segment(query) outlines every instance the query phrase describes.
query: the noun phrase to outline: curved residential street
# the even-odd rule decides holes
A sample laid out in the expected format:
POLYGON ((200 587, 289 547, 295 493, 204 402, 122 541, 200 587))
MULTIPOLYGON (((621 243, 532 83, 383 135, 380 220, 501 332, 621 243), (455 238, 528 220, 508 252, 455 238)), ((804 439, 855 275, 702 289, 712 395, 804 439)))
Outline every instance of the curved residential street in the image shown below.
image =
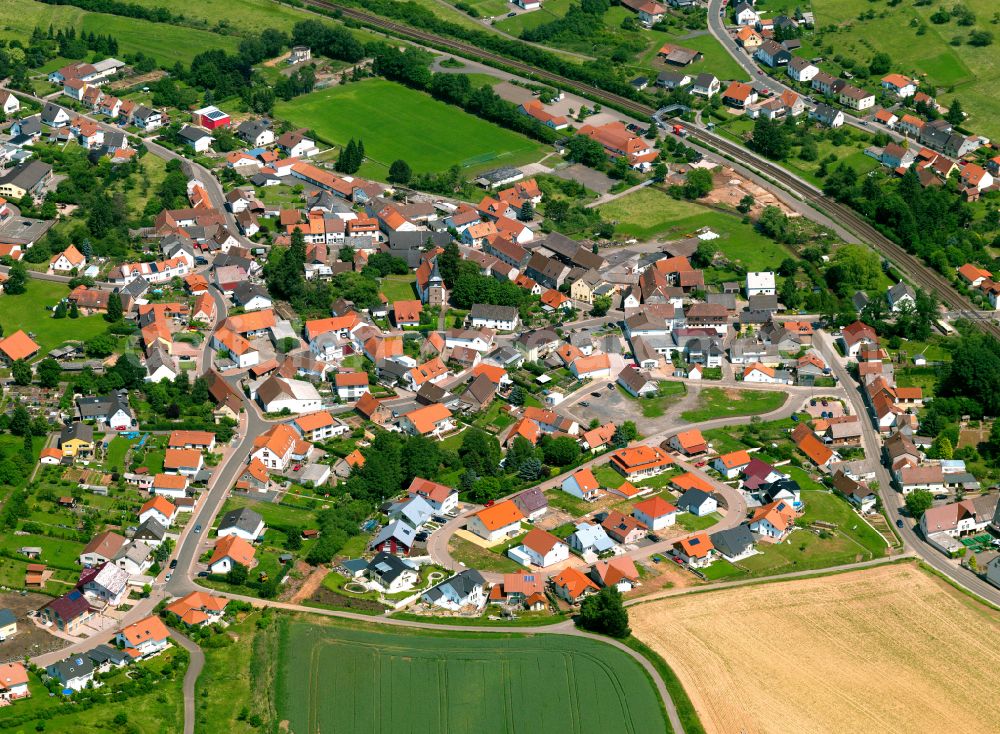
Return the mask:
MULTIPOLYGON (((725 16, 719 13, 723 8, 723 0, 708 0, 708 29, 711 34, 748 75, 752 81, 765 84, 778 95, 786 91, 800 94, 786 84, 782 78, 785 72, 782 67, 770 73, 767 66, 760 63, 742 49, 726 27, 725 16)), ((883 132, 898 142, 904 139, 902 135, 876 122, 871 118, 863 120, 845 112, 844 119, 845 123, 861 130, 883 132)), ((809 111, 816 105, 808 99, 803 99, 809 111)), ((877 111, 874 107, 871 111, 872 115, 877 111)), ((732 5, 727 5, 726 10, 732 5)), ((765 12, 769 9, 764 7, 765 12)))

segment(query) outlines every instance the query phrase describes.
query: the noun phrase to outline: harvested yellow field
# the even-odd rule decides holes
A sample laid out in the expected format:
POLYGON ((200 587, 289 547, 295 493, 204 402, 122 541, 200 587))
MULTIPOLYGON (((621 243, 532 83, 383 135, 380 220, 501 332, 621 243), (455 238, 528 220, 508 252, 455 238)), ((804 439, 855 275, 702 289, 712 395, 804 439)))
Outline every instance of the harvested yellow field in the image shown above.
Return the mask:
POLYGON ((1000 725, 1000 701, 992 692, 992 681, 1000 665, 1000 614, 976 603, 913 564, 874 568, 845 574, 695 594, 639 605, 629 611, 634 634, 659 652, 674 669, 694 703, 705 729, 712 734, 798 734, 910 732, 940 730, 995 733, 1000 725))

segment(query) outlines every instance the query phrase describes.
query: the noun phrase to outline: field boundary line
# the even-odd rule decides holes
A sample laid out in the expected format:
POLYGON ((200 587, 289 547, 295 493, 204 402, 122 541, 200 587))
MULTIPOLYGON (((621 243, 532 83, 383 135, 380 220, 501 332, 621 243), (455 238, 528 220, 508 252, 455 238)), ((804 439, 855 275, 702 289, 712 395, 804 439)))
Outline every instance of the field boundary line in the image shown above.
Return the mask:
POLYGON ((824 569, 801 570, 772 576, 724 582, 704 586, 665 590, 649 596, 625 602, 626 607, 638 606, 668 598, 704 593, 744 586, 768 584, 854 572, 877 566, 919 561, 920 557, 911 552, 900 556, 889 557, 831 567, 824 569))

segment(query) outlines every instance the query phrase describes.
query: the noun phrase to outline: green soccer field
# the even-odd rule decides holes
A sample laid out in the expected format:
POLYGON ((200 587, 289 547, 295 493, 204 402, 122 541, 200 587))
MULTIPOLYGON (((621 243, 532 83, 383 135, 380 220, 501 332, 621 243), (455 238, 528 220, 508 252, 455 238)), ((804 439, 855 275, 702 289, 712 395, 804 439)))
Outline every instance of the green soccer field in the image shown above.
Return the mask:
POLYGON ((666 726, 654 689, 641 667, 624 653, 597 641, 560 635, 517 636, 463 635, 445 632, 384 632, 290 621, 283 631, 277 686, 277 716, 293 732, 337 732, 341 734, 396 731, 485 734, 528 731, 536 732, 621 733, 664 731, 666 726))
POLYGON ((391 162, 404 158, 417 173, 446 171, 451 165, 458 165, 470 171, 506 165, 517 165, 540 159, 546 149, 543 145, 438 101, 425 94, 385 80, 372 79, 341 86, 336 86, 275 105, 275 114, 297 125, 310 128, 325 142, 344 145, 352 138, 363 139, 367 160, 359 173, 363 176, 384 178, 391 162))

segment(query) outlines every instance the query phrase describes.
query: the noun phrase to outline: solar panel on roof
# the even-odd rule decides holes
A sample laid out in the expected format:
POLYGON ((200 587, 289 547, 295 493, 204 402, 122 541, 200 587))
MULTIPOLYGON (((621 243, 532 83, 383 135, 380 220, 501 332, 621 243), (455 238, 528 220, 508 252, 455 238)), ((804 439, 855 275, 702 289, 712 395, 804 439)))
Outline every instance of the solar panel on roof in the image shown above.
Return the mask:
POLYGON ((689 543, 692 547, 700 544, 700 538, 692 538, 689 542, 689 543))

